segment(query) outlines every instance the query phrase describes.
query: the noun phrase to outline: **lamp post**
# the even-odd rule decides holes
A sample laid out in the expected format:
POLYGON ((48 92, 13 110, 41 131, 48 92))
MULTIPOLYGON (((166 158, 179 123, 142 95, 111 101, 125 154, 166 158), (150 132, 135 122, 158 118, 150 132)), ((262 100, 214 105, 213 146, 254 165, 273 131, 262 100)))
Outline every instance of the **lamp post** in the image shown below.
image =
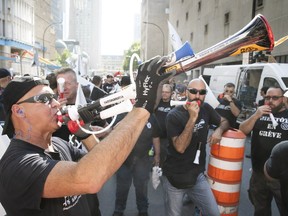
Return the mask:
POLYGON ((145 24, 149 24, 154 26, 160 30, 162 34, 163 39, 162 44, 162 56, 164 56, 165 41, 165 36, 163 31, 161 27, 158 25, 154 23, 144 21, 143 23, 145 24))
POLYGON ((43 33, 43 42, 42 40, 43 48, 43 54, 42 55, 44 59, 45 57, 45 36, 46 32, 51 26, 56 25, 62 24, 62 21, 58 21, 60 22, 55 22, 48 25, 45 29, 43 33))

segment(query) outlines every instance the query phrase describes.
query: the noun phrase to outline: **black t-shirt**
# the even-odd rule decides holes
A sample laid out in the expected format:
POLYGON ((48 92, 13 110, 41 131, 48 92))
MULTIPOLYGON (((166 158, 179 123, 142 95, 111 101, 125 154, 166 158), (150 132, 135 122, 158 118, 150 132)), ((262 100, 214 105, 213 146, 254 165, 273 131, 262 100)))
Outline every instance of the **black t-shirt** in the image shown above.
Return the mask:
POLYGON ((284 110, 284 111, 273 114, 278 124, 274 129, 272 122, 269 115, 264 115, 256 121, 254 127, 252 131, 251 146, 251 152, 252 166, 253 170, 263 173, 263 168, 266 161, 269 157, 274 146, 280 142, 288 139, 288 110, 284 110))
POLYGON ((78 195, 59 198, 42 198, 43 189, 47 177, 55 165, 61 160, 77 161, 86 153, 83 151, 75 148, 59 138, 53 138, 53 144, 54 148, 57 152, 54 153, 48 152, 39 147, 17 139, 12 139, 10 144, 0 162, 0 171, 1 175, 0 182, 0 200, 8 216, 64 216, 92 216, 101 215, 98 207, 99 205, 98 200, 96 195, 78 195))
POLYGON ((151 148, 152 144, 153 144, 152 139, 152 135, 153 127, 155 127, 156 121, 154 116, 152 115, 151 115, 141 133, 132 151, 129 156, 131 155, 140 158, 147 156, 148 158, 148 153, 151 148))
POLYGON ((0 121, 5 121, 6 115, 5 116, 5 111, 3 101, 2 91, 3 91, 0 86, 0 121))
POLYGON ((172 138, 180 135, 183 131, 186 125, 189 118, 189 114, 187 110, 182 106, 178 106, 176 107, 168 113, 166 121, 167 125, 167 136, 169 141, 168 152, 167 158, 164 164, 163 171, 166 176, 172 175, 176 173, 179 174, 184 174, 188 172, 193 172, 194 179, 195 181, 199 174, 205 170, 206 150, 206 145, 209 127, 209 125, 213 124, 218 126, 220 124, 221 118, 217 112, 208 104, 204 103, 201 107, 193 131, 190 132, 194 134, 189 145, 186 149, 184 153, 180 153, 176 151, 174 147, 172 142, 172 138), (200 152, 199 164, 195 164, 194 161, 197 150, 200 146, 200 152))
POLYGON ((281 194, 284 205, 287 214, 288 216, 288 141, 283 141, 275 146, 272 151, 270 158, 267 161, 266 165, 267 173, 273 178, 278 179, 280 180, 281 188, 281 194))
MULTIPOLYGON (((235 128, 236 128, 236 123, 237 117, 233 115, 233 113, 231 111, 230 103, 222 98, 218 98, 219 103, 220 103, 215 109, 219 114, 220 115, 225 118, 229 121, 230 127, 235 128)), ((233 101, 237 108, 241 111, 242 107, 242 105, 240 101, 234 98, 233 97, 233 101)))
POLYGON ((103 86, 103 90, 109 94, 114 88, 114 83, 105 83, 103 86))
POLYGON ((157 124, 155 128, 154 129, 153 136, 156 137, 165 138, 167 137, 166 126, 166 118, 167 114, 175 107, 170 105, 170 101, 166 102, 165 102, 161 99, 159 103, 155 112, 155 116, 157 121, 157 124))

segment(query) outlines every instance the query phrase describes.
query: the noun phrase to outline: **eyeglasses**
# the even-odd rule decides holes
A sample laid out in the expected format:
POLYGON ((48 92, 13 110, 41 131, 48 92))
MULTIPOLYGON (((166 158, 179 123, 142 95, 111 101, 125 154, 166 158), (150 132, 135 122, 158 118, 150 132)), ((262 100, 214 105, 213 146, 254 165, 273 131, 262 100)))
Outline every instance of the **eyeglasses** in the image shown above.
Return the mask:
POLYGON ((200 95, 206 95, 207 91, 206 89, 202 89, 198 90, 194 88, 188 88, 187 90, 192 94, 197 94, 199 92, 200 95))
POLYGON ((272 100, 276 101, 277 100, 280 98, 284 97, 282 96, 265 96, 264 99, 269 101, 272 97, 272 100))
POLYGON ((225 93, 234 93, 234 91, 232 90, 225 90, 225 93))
POLYGON ((46 103, 44 104, 48 103, 51 104, 52 100, 55 99, 55 100, 57 99, 57 95, 56 94, 47 93, 43 94, 34 96, 22 101, 17 103, 18 105, 24 103, 46 103))

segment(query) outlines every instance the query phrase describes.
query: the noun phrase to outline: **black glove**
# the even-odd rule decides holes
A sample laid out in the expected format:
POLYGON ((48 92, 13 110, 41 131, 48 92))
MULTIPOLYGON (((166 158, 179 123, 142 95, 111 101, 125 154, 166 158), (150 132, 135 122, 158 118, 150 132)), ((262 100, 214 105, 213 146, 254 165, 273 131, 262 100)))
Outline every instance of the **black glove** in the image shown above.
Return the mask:
POLYGON ((140 107, 144 108, 151 113, 153 113, 157 106, 161 98, 162 87, 165 82, 169 79, 176 74, 176 71, 170 71, 169 73, 165 73, 161 75, 158 73, 167 60, 167 57, 156 56, 140 65, 138 69, 138 74, 136 78, 136 94, 137 92, 135 107, 140 107))

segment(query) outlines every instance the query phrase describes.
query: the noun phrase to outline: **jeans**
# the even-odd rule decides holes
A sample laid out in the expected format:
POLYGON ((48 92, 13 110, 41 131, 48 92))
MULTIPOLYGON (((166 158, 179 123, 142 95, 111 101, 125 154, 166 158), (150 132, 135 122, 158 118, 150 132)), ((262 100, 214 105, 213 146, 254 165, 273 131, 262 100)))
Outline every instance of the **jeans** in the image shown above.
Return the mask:
POLYGON ((127 164, 124 163, 119 169, 116 174, 116 193, 115 208, 115 212, 124 212, 126 205, 128 195, 132 180, 135 188, 137 209, 140 213, 144 213, 148 211, 148 199, 147 195, 148 191, 148 183, 150 175, 152 164, 150 159, 148 155, 143 158, 134 158, 131 163, 127 164))
POLYGON ((283 205, 281 197, 280 186, 280 185, 279 181, 271 181, 267 179, 263 173, 255 172, 253 171, 250 181, 250 186, 248 191, 249 197, 249 198, 254 207, 254 216, 270 216, 272 215, 271 210, 271 203, 274 196, 274 198, 276 203, 279 210, 281 216, 287 215, 286 214, 282 205, 283 205))
POLYGON ((168 180, 164 175, 162 179, 164 191, 164 198, 166 210, 166 216, 182 216, 183 197, 186 192, 187 195, 200 210, 203 216, 220 216, 219 209, 213 194, 210 186, 206 179, 205 175, 202 173, 200 173, 197 178, 195 185, 193 187, 185 189, 178 189, 172 186, 168 180))

